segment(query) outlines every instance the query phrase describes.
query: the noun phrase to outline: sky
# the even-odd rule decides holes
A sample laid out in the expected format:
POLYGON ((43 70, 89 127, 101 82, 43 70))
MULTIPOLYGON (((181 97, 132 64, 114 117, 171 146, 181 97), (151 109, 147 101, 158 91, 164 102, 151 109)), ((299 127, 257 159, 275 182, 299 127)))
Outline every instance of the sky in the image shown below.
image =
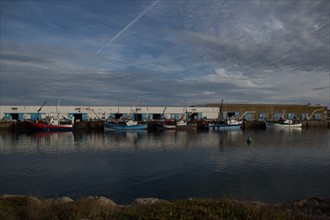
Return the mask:
POLYGON ((326 0, 295 1, 291 0, 273 1, 269 0, 257 1, 229 1, 207 0, 182 1, 166 0, 144 1, 135 0, 99 1, 12 1, 1 0, 1 15, 0 52, 1 76, 0 81, 1 105, 41 105, 46 101, 51 105, 62 105, 181 106, 202 105, 210 103, 235 103, 316 104, 330 105, 329 45, 330 41, 330 3, 326 0))

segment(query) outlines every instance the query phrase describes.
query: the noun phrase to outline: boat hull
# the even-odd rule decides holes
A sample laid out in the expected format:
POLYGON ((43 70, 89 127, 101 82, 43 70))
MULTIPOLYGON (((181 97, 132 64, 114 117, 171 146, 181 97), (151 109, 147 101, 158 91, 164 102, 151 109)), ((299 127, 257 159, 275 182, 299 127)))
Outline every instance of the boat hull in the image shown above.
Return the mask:
POLYGON ((234 119, 228 119, 230 120, 222 121, 217 121, 208 125, 214 130, 240 130, 242 126, 243 122, 244 121, 238 121, 234 119))
POLYGON ((124 125, 116 123, 108 122, 104 124, 104 129, 107 130, 146 130, 148 126, 147 125, 147 124, 128 125, 124 125))
POLYGON ((159 131, 166 130, 174 130, 178 131, 191 130, 196 130, 197 128, 197 124, 191 124, 177 125, 169 124, 159 123, 155 126, 157 126, 157 130, 161 130, 159 131))
POLYGON ((68 125, 53 125, 42 123, 30 121, 26 121, 28 122, 30 126, 33 131, 53 132, 64 132, 73 131, 73 126, 72 124, 68 125))
POLYGON ((241 129, 241 125, 235 125, 219 124, 215 124, 210 127, 214 130, 239 130, 241 129))
POLYGON ((176 130, 176 126, 174 125, 167 124, 159 122, 160 123, 156 123, 156 129, 158 130, 162 130, 160 131, 165 130, 176 130))

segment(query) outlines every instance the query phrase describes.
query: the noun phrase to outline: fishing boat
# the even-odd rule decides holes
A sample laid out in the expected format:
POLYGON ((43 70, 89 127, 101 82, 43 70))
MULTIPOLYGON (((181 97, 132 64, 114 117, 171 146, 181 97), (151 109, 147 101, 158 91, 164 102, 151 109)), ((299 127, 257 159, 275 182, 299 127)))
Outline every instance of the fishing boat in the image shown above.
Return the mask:
POLYGON ((211 127, 215 130, 237 130, 241 129, 241 128, 243 121, 239 121, 232 117, 233 118, 228 119, 225 121, 221 121, 213 123, 212 123, 210 127, 211 127))
MULTIPOLYGON (((242 120, 238 120, 233 116, 229 118, 226 117, 224 120, 222 113, 223 100, 224 102, 223 98, 221 104, 219 108, 219 112, 217 121, 213 122, 210 123, 209 126, 210 127, 214 130, 240 130, 243 122, 242 120)), ((245 113, 240 117, 242 117, 247 113, 245 113)))
POLYGON ((157 131, 158 130, 176 130, 176 120, 171 118, 167 118, 165 114, 165 109, 166 111, 167 106, 166 106, 163 111, 160 117, 160 121, 158 121, 155 123, 157 131))
POLYGON ((268 122, 267 120, 266 125, 266 127, 269 128, 300 128, 302 127, 302 123, 301 122, 297 120, 293 120, 285 119, 286 120, 281 120, 277 122, 268 122))
POLYGON ((127 120, 112 120, 105 122, 104 127, 105 130, 145 130, 147 129, 147 125, 146 123, 140 124, 136 121, 131 119, 127 120))
POLYGON ((195 123, 187 123, 186 121, 180 120, 179 121, 165 122, 158 122, 157 125, 157 129, 160 130, 175 130, 179 131, 188 130, 193 130, 197 129, 197 124, 195 123))
POLYGON ((193 121, 189 121, 189 124, 188 121, 188 116, 191 116, 192 113, 188 113, 186 107, 185 112, 186 113, 181 114, 181 118, 177 121, 176 122, 176 130, 178 131, 182 131, 197 130, 197 123, 193 121))
POLYGON ((197 128, 197 124, 195 123, 187 123, 187 121, 185 120, 180 120, 176 123, 176 127, 175 129, 179 131, 192 130, 196 130, 197 128))
POLYGON ((73 123, 70 124, 62 122, 56 119, 51 116, 48 116, 44 119, 46 120, 36 120, 38 121, 26 120, 26 121, 30 126, 33 131, 56 132, 69 131, 72 131, 74 126, 73 127, 73 123))
POLYGON ((178 131, 187 130, 193 130, 197 129, 197 124, 195 123, 189 122, 188 124, 187 120, 187 116, 188 114, 187 112, 187 108, 185 109, 185 113, 181 114, 181 118, 179 120, 172 118, 166 118, 165 114, 164 114, 167 107, 166 106, 162 114, 161 115, 161 121, 157 122, 156 125, 157 130, 174 130, 178 131))
POLYGON ((176 129, 176 125, 175 120, 171 119, 165 119, 167 120, 163 120, 156 123, 156 126, 157 130, 174 130, 176 129))
POLYGON ((39 120, 39 114, 42 108, 47 102, 43 102, 45 103, 39 108, 38 113, 36 119, 36 121, 30 120, 25 120, 29 125, 32 131, 54 132, 62 132, 73 131, 74 125, 74 117, 67 119, 63 118, 61 121, 58 117, 58 113, 56 119, 53 115, 49 115, 43 120, 39 120))

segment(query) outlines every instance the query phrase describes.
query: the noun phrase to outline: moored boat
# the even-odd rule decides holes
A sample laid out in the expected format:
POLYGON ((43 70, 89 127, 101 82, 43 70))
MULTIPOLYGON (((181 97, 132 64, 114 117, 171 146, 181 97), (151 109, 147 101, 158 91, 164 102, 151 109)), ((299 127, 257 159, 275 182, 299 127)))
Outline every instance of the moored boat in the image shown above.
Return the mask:
POLYGON ((195 123, 187 123, 187 121, 183 120, 175 121, 177 120, 165 120, 167 121, 159 122, 157 124, 157 129, 160 130, 175 130, 179 131, 186 130, 193 130, 197 129, 197 124, 195 123))
POLYGON ((229 119, 227 115, 224 119, 222 112, 223 98, 219 109, 219 111, 218 120, 209 124, 209 128, 210 127, 214 130, 237 130, 241 129, 243 122, 242 120, 239 120, 244 117, 245 114, 249 113, 253 113, 255 111, 249 111, 244 113, 241 117, 237 118, 235 116, 231 116, 229 119))
POLYGON ((37 121, 26 120, 27 124, 28 122, 30 126, 33 131, 37 131, 52 132, 53 132, 72 131, 74 126, 73 127, 73 123, 69 124, 62 124, 57 120, 53 119, 51 120, 47 120, 47 117, 45 121, 41 121, 37 120, 37 121))
POLYGON ((49 115, 43 120, 39 120, 39 114, 42 108, 47 102, 46 100, 43 105, 39 108, 38 113, 36 119, 36 121, 29 120, 25 120, 30 126, 32 131, 54 132, 62 132, 73 131, 74 125, 74 117, 73 117, 69 119, 60 121, 58 117, 59 113, 57 113, 57 117, 52 116, 54 115, 49 115))
POLYGON ((266 122, 266 127, 269 128, 300 128, 302 127, 302 123, 301 122, 297 120, 293 120, 285 119, 286 120, 281 120, 277 122, 266 122))
POLYGON ((241 128, 243 121, 239 121, 233 118, 230 118, 229 120, 212 123, 211 127, 215 130, 215 129, 220 130, 237 130, 241 129, 241 128))
POLYGON ((148 126, 147 125, 146 123, 140 124, 137 121, 129 119, 130 120, 118 120, 120 121, 113 120, 105 122, 104 127, 105 130, 146 130, 148 126))
POLYGON ((189 130, 197 130, 197 124, 195 123, 188 123, 187 121, 183 120, 179 120, 176 124, 176 130, 180 131, 189 130))
POLYGON ((156 126, 157 130, 174 130, 176 129, 176 125, 175 120, 171 119, 165 119, 167 120, 163 120, 156 123, 156 126))

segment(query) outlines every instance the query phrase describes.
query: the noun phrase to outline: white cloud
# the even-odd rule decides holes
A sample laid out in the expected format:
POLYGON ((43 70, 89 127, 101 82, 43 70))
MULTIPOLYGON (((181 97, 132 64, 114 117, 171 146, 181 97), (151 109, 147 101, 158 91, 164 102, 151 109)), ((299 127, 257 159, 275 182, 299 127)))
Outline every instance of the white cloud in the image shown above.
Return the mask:
POLYGON ((253 89, 267 88, 270 86, 266 84, 257 79, 252 79, 245 75, 241 72, 230 72, 222 68, 215 69, 215 73, 206 75, 203 77, 207 82, 232 84, 235 88, 255 88, 253 89))

